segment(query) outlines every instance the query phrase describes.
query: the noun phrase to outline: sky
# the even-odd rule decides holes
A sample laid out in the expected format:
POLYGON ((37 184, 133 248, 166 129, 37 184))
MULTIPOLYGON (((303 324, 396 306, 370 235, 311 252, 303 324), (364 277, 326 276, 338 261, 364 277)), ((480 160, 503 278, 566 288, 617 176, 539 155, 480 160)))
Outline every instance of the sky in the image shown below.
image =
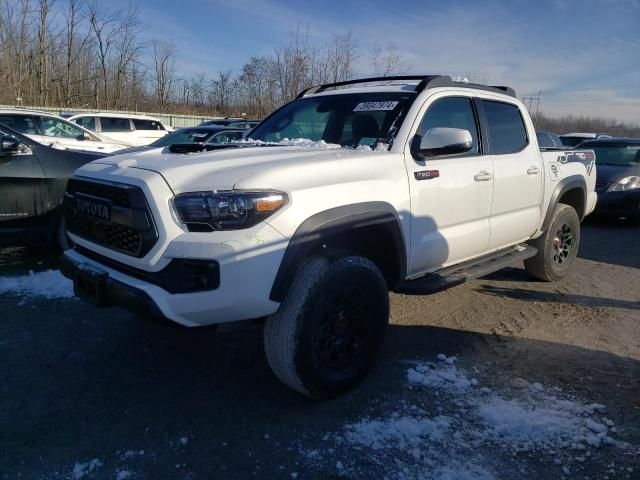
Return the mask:
MULTIPOLYGON (((497 1, 425 0, 381 1, 324 0, 312 2, 264 0, 137 0, 144 36, 173 42, 179 50, 176 65, 180 77, 202 73, 211 77, 221 70, 238 71, 249 57, 272 54, 274 48, 286 44, 297 29, 308 30, 311 42, 315 44, 327 43, 334 35, 351 31, 357 40, 359 56, 355 71, 359 77, 372 73, 371 53, 376 46, 384 47, 392 42, 403 55, 407 74, 446 74, 469 77, 493 84, 513 86, 520 98, 541 92, 540 110, 554 116, 568 114, 600 116, 640 124, 640 0, 527 0, 497 1)), ((111 0, 110 4, 126 6, 128 0, 111 0)))

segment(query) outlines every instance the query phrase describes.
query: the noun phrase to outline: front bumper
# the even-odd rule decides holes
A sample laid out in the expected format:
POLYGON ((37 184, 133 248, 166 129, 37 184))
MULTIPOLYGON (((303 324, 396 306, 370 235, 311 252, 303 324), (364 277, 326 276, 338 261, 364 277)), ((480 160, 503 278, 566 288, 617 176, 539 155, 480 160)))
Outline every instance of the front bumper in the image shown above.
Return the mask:
MULTIPOLYGON (((288 241, 274 229, 264 223, 246 231, 199 233, 186 233, 172 241, 162 255, 161 268, 152 270, 144 270, 127 263, 96 254, 93 249, 79 247, 66 251, 63 256, 63 274, 74 281, 76 290, 82 290, 87 270, 95 272, 100 276, 100 291, 87 295, 77 291, 80 297, 92 296, 99 306, 120 306, 136 313, 166 318, 185 326, 201 326, 262 317, 273 314, 280 304, 268 298, 288 241), (178 290, 186 283, 182 280, 176 280, 176 274, 166 275, 167 270, 174 265, 193 264, 199 261, 213 277, 196 292, 193 288, 178 290), (162 282, 168 278, 175 279, 170 285, 162 282)), ((197 281, 193 283, 194 274, 186 277, 191 285, 197 286, 197 281)), ((204 273, 198 273, 195 280, 204 279, 204 273)))
POLYGON ((640 190, 637 189, 625 192, 599 192, 595 212, 596 215, 611 217, 627 217, 640 215, 640 190))

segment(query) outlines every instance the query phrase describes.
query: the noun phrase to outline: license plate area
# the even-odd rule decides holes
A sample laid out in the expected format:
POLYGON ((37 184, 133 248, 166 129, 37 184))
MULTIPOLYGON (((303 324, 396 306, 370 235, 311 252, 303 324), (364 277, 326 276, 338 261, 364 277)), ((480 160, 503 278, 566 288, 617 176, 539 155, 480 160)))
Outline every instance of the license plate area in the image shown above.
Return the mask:
POLYGON ((108 275, 106 272, 85 264, 81 264, 76 269, 74 277, 74 291, 77 296, 93 304, 97 307, 101 308, 110 306, 109 296, 107 290, 107 283, 108 275))

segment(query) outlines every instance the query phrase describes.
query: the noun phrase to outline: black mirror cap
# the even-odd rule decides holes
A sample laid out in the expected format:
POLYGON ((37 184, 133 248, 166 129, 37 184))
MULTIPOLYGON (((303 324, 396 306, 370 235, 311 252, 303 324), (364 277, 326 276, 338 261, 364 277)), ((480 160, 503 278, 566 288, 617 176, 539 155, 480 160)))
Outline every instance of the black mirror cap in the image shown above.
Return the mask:
POLYGON ((469 151, 472 147, 472 145, 464 144, 452 144, 444 147, 425 150, 420 148, 422 137, 421 135, 416 134, 411 142, 410 149, 412 155, 415 159, 422 160, 442 156, 448 156, 461 154, 469 151))
POLYGON ((20 146, 20 141, 14 137, 9 135, 4 135, 0 137, 0 154, 6 155, 15 153, 19 152, 20 146))

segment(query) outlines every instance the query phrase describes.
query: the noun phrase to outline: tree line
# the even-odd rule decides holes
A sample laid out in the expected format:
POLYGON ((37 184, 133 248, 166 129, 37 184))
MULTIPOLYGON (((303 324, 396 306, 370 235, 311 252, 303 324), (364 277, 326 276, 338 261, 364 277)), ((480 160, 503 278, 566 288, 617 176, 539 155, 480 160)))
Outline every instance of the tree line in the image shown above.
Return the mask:
MULTIPOLYGON (((342 81, 353 77, 355 62, 362 56, 352 32, 337 35, 324 45, 314 45, 309 40, 309 33, 300 29, 292 34, 288 44, 275 48, 271 55, 251 57, 237 72, 221 71, 213 79, 203 75, 181 76, 176 67, 177 50, 174 44, 160 39, 144 41, 141 34, 143 26, 138 8, 132 5, 127 9, 111 9, 107 2, 75 0, 0 0, 0 67, 0 103, 44 106, 151 111, 197 114, 264 116, 283 103, 292 99, 301 90, 314 84, 342 81)), ((402 56, 393 44, 369 52, 371 64, 380 75, 387 75, 403 69, 402 56)))
MULTIPOLYGON (((187 76, 181 75, 176 67, 177 47, 163 39, 143 40, 142 32, 144 28, 138 8, 133 5, 126 9, 114 9, 99 0, 0 0, 0 86, 0 103, 33 106, 164 112, 204 115, 263 117, 307 87, 323 83, 343 81, 355 77, 355 63, 367 63, 371 74, 385 76, 405 72, 408 66, 398 48, 392 44, 374 47, 371 51, 362 51, 352 32, 336 35, 324 44, 312 44, 308 31, 299 28, 285 45, 277 47, 268 55, 250 57, 237 72, 225 70, 210 78, 203 73, 187 76)), ((574 117, 551 118, 540 114, 535 117, 537 128, 563 133, 581 130, 640 136, 640 127, 600 118, 574 117)))
POLYGON ((573 132, 582 132, 605 133, 617 137, 633 137, 640 138, 640 126, 628 123, 620 122, 614 119, 598 118, 600 117, 566 115, 561 117, 555 118, 539 113, 534 118, 534 122, 537 129, 561 134, 573 132))

